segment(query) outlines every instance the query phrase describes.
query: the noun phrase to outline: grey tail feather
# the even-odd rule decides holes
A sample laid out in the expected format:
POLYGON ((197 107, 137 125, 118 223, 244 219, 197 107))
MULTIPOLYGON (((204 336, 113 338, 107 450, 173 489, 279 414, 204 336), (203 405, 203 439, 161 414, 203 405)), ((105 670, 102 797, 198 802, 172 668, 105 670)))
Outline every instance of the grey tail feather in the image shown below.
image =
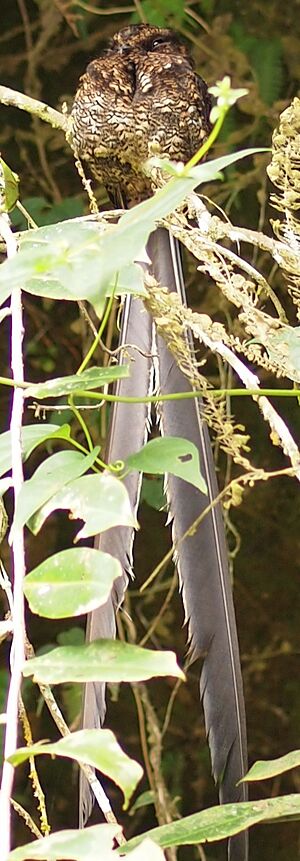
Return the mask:
MULTIPOLYGON (((180 585, 188 628, 191 659, 203 658, 200 686, 214 779, 219 782, 220 802, 247 800, 246 785, 235 786, 247 769, 245 713, 238 644, 223 522, 220 506, 216 506, 203 522, 195 535, 184 540, 179 546, 178 561, 180 585)), ((191 486, 173 476, 168 476, 168 497, 175 541, 180 538, 218 492, 212 453, 207 427, 201 418, 201 402, 191 401, 164 402, 158 412, 163 434, 185 437, 193 441, 199 449, 202 473, 208 486, 208 498, 191 486)), ((126 298, 120 342, 133 344, 143 353, 129 350, 133 357, 131 378, 117 382, 116 392, 124 396, 132 394, 147 395, 151 387, 152 363, 149 356, 153 348, 151 319, 140 301, 126 298)), ((95 545, 120 559, 123 572, 107 604, 90 614, 87 631, 87 641, 115 635, 115 611, 122 601, 132 567, 133 530, 121 527, 101 534, 95 545)), ((106 456, 107 462, 123 459, 143 445, 147 434, 148 410, 146 405, 113 404, 112 408, 106 456)), ((161 285, 177 291, 182 301, 186 301, 178 243, 163 229, 158 229, 150 237, 147 248, 152 264, 151 271, 161 285)), ((157 338, 160 389, 165 393, 188 390, 190 386, 161 338, 157 338)), ((83 727, 101 726, 105 716, 105 685, 91 682, 86 687, 83 712, 83 727)), ((247 835, 243 833, 228 841, 228 861, 248 861, 247 835)), ((91 812, 93 802, 87 782, 82 777, 80 791, 80 823, 85 824, 91 812)), ((138 474, 132 473, 127 477, 126 482, 134 511, 138 508, 140 485, 138 474)))
MULTIPOLYGON (((131 377, 118 380, 113 393, 123 397, 133 395, 143 397, 149 394, 152 386, 153 368, 152 357, 152 321, 142 301, 127 295, 124 305, 119 346, 125 346, 120 362, 131 362, 131 377)), ((95 546, 119 559, 123 573, 115 582, 113 590, 106 604, 93 611, 88 617, 86 636, 87 641, 103 638, 114 638, 116 633, 115 612, 122 602, 129 578, 132 574, 132 558, 134 535, 133 528, 121 526, 102 533, 95 539, 95 546)), ((146 440, 149 421, 149 406, 145 404, 130 404, 114 402, 111 407, 106 455, 106 463, 113 463, 120 459, 125 460, 132 453, 140 449, 146 440)), ((85 687, 83 698, 82 723, 83 728, 99 728, 104 722, 106 708, 105 703, 105 684, 100 682, 90 682, 85 687)), ((81 828, 90 816, 94 801, 89 785, 81 772, 79 790, 79 824, 81 828)), ((140 493, 141 477, 138 472, 131 472, 124 480, 129 494, 133 511, 137 511, 140 493)))
MULTIPOLYGON (((231 584, 228 567, 228 556, 221 508, 218 504, 205 518, 196 532, 179 544, 177 562, 182 596, 187 624, 191 660, 202 656, 203 662, 200 680, 200 690, 214 778, 219 785, 220 803, 248 800, 246 784, 236 785, 247 771, 247 747, 245 711, 238 642, 231 584)), ((208 430, 201 417, 201 401, 194 400, 163 402, 159 408, 159 417, 162 433, 171 436, 181 436, 191 440, 199 450, 202 473, 208 488, 208 496, 175 476, 169 475, 167 481, 169 512, 175 541, 180 541, 181 537, 218 493, 217 480, 208 430)), ((176 290, 184 304, 187 304, 178 243, 164 229, 157 229, 150 237, 147 250, 152 263, 152 272, 158 283, 172 291, 176 290)), ((157 345, 159 373, 159 388, 164 394, 191 389, 190 385, 176 363, 162 338, 158 336, 157 345)), ((228 842, 228 858, 232 861, 246 861, 248 854, 248 834, 242 833, 228 842)))

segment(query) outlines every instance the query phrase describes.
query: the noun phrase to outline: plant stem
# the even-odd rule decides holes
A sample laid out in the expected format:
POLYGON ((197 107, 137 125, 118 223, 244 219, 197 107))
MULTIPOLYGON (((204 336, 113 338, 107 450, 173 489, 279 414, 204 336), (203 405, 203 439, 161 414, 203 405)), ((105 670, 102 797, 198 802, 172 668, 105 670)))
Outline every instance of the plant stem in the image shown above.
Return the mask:
MULTIPOLYGON (((25 657, 25 634, 23 581, 25 573, 24 528, 17 528, 14 532, 12 547, 14 574, 13 601, 13 638, 11 652, 11 676, 8 694, 6 713, 6 726, 4 750, 4 761, 2 777, 0 802, 1 842, 0 856, 1 861, 5 861, 10 850, 11 840, 11 798, 14 774, 14 768, 7 760, 17 747, 18 711, 19 694, 22 680, 22 673, 25 657)), ((22 452, 21 441, 22 419, 24 403, 24 394, 21 387, 14 388, 10 429, 11 433, 12 463, 12 475, 15 507, 23 482, 22 452)), ((23 381, 23 358, 22 353, 23 329, 21 291, 16 289, 12 292, 11 301, 11 364, 13 377, 23 381)), ((10 228, 7 216, 4 213, 1 217, 0 231, 6 243, 8 257, 12 257, 17 251, 16 241, 10 228)))

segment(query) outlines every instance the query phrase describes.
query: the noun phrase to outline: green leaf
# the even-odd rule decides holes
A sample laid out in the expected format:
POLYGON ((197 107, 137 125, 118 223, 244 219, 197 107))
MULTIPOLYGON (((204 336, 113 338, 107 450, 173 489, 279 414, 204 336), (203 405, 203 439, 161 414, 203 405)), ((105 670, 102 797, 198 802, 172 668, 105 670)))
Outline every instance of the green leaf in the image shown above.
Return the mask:
POLYGON ((179 477, 198 488, 202 493, 207 494, 207 488, 206 483, 200 472, 200 468, 199 453, 197 448, 191 441, 177 437, 163 437, 154 439, 149 442, 138 452, 130 456, 125 463, 127 467, 148 473, 159 474, 170 473, 179 477))
POLYGON ((155 676, 173 676, 185 680, 184 675, 177 664, 175 653, 168 651, 153 651, 119 641, 101 639, 82 646, 64 647, 56 648, 40 656, 31 659, 26 662, 23 671, 24 676, 33 676, 35 680, 52 684, 68 681, 80 682, 93 681, 119 682, 124 681, 132 682, 146 680, 155 676))
MULTIPOLYGON (((116 285, 116 275, 120 272, 120 285, 115 292, 136 292, 140 295, 145 295, 140 268, 136 265, 132 256, 128 254, 123 264, 118 265, 118 255, 115 248, 108 275, 106 269, 103 270, 103 243, 107 239, 96 223, 69 221, 38 228, 34 231, 27 231, 21 236, 19 254, 13 259, 5 261, 0 272, 0 305, 10 294, 12 289, 18 285, 31 294, 56 299, 75 301, 86 299, 94 304, 96 309, 116 285)), ((110 225, 106 232, 108 236, 117 225, 110 225)))
POLYGON ((83 474, 93 463, 99 452, 99 447, 92 450, 92 452, 85 456, 77 451, 64 451, 56 453, 44 460, 36 470, 31 478, 24 482, 18 495, 15 513, 11 533, 11 540, 15 529, 23 526, 30 518, 35 511, 36 511, 62 487, 67 483, 83 474))
POLYGON ((26 397, 33 397, 39 399, 58 397, 65 395, 75 394, 79 390, 90 390, 103 387, 113 382, 118 379, 130 377, 130 368, 126 365, 121 366, 115 366, 99 368, 100 367, 93 367, 86 370, 81 374, 72 375, 58 378, 51 379, 44 383, 39 383, 28 386, 25 391, 26 397))
POLYGON ((115 274, 114 274, 106 291, 106 297, 112 296, 112 292, 117 296, 123 293, 128 293, 147 298, 147 291, 144 285, 144 276, 142 268, 134 264, 130 263, 119 270, 117 280, 115 274))
POLYGON ((265 150, 255 148, 242 151, 204 163, 179 176, 176 166, 177 175, 151 198, 137 205, 123 215, 117 224, 112 224, 104 233, 100 233, 97 224, 89 222, 65 222, 25 233, 19 253, 2 264, 0 268, 0 305, 15 287, 22 287, 29 292, 60 299, 88 299, 96 309, 106 294, 107 288, 125 266, 138 260, 151 232, 155 227, 158 219, 162 218, 175 209, 196 186, 220 177, 220 171, 242 158, 265 150))
POLYGON ((285 755, 270 761, 258 761, 251 767, 243 780, 247 782, 268 779, 285 772, 295 767, 300 766, 300 750, 295 750, 285 755))
POLYGON ((104 297, 104 286, 98 259, 99 245, 102 241, 99 227, 94 223, 69 221, 39 228, 34 231, 28 231, 21 237, 20 250, 14 259, 5 261, 0 271, 0 290, 6 281, 10 279, 10 290, 18 285, 31 293, 52 298, 74 300, 89 299, 93 296, 99 300, 104 297))
MULTIPOLYGON (((52 204, 42 196, 35 196, 22 198, 22 204, 25 210, 31 217, 38 226, 48 225, 68 219, 80 217, 84 215, 84 211, 83 196, 76 196, 70 197, 66 196, 58 203, 52 204)), ((19 209, 15 209, 11 216, 12 223, 18 230, 26 230, 28 227, 27 219, 19 209)))
POLYGON ((121 850, 127 854, 147 836, 160 846, 164 848, 183 845, 191 845, 199 843, 212 842, 230 837, 260 822, 290 818, 300 818, 300 795, 295 794, 276 798, 265 799, 251 802, 228 804, 210 808, 169 824, 158 827, 144 833, 130 840, 121 850))
POLYGON ((143 774, 143 769, 138 763, 127 756, 119 745, 112 731, 107 729, 84 729, 66 736, 55 743, 47 744, 43 742, 18 749, 8 760, 15 766, 25 761, 31 756, 35 756, 39 754, 46 754, 67 757, 94 767, 114 781, 123 791, 125 802, 125 810, 128 805, 129 800, 143 774))
POLYGON ((282 42, 279 37, 268 34, 268 38, 263 39, 261 33, 257 36, 251 33, 243 27, 238 19, 234 19, 230 29, 238 48, 244 52, 249 58, 253 68, 254 76, 258 82, 260 95, 264 103, 271 106, 282 95, 283 76, 283 51, 282 42))
POLYGON ((85 635, 84 631, 81 627, 77 626, 73 626, 73 627, 61 632, 57 634, 57 643, 60 645, 82 645, 85 641, 85 635))
MULTIPOLYGON (((35 447, 49 439, 69 439, 70 435, 70 425, 65 425, 44 424, 40 424, 24 426, 21 432, 23 460, 26 460, 35 448, 35 447)), ((3 475, 11 469, 11 432, 8 431, 0 435, 0 476, 3 475)))
POLYGON ((151 477, 150 479, 143 476, 143 478, 140 499, 140 503, 145 502, 155 510, 160 511, 166 506, 166 497, 164 491, 164 481, 162 477, 156 477, 158 478, 151 477))
POLYGON ((120 826, 113 824, 102 824, 79 830, 63 830, 16 848, 9 853, 7 861, 25 861, 29 859, 33 861, 65 861, 94 861, 98 861, 101 854, 101 861, 114 861, 116 855, 112 853, 115 835, 120 831, 120 826))
POLYGON ((110 555, 94 548, 82 547, 68 549, 51 556, 29 573, 24 580, 24 591, 32 612, 47 618, 65 618, 80 615, 87 613, 106 602, 110 594, 114 579, 122 575, 122 570, 119 561, 110 555))
MULTIPOLYGON (((170 182, 156 192, 154 196, 127 211, 121 218, 115 228, 114 234, 107 235, 105 244, 106 256, 103 265, 112 268, 114 259, 116 268, 115 248, 117 247, 119 259, 119 268, 128 262, 128 254, 132 260, 137 259, 147 240, 150 232, 155 228, 157 221, 173 211, 193 189, 201 184, 220 178, 220 172, 240 159, 258 152, 263 152, 267 150, 255 148, 241 151, 202 164, 189 170, 188 175, 184 174, 174 176, 170 182)), ((164 160, 164 165, 169 164, 174 173, 174 165, 164 160)))
POLYGON ((138 528, 138 524, 132 510, 127 490, 122 481, 109 474, 99 474, 87 475, 70 482, 49 499, 29 521, 28 525, 33 533, 37 534, 47 517, 56 509, 69 509, 72 513, 72 519, 80 519, 85 521, 85 525, 77 534, 75 541, 92 536, 116 526, 123 525, 138 528))
MULTIPOLYGON (((130 858, 134 861, 165 861, 165 856, 161 849, 154 843, 150 839, 146 839, 131 853, 130 858)), ((116 858, 114 853, 114 858, 112 861, 116 858)))
MULTIPOLYGON (((183 21, 185 14, 184 4, 183 0, 144 0, 143 5, 143 11, 146 21, 157 26, 162 27, 172 26, 176 29, 183 21)), ((139 16, 135 13, 134 20, 138 22, 140 21, 139 16)))
POLYGON ((145 806, 153 805, 155 801, 155 795, 153 790, 149 790, 142 793, 138 796, 134 802, 130 807, 129 815, 131 816, 139 809, 145 806))
MULTIPOLYGON (((58 857, 62 861, 101 861, 116 861, 117 855, 113 848, 116 836, 121 829, 119 825, 111 824, 102 824, 79 830, 64 830, 22 846, 9 853, 6 861, 25 861, 29 859, 33 861, 57 861, 58 857)), ((164 856, 162 850, 150 840, 144 840, 139 847, 131 853, 132 861, 164 861, 164 856)))
POLYGON ((18 199, 19 195, 19 178, 17 174, 12 171, 2 158, 0 158, 0 163, 2 170, 4 178, 5 188, 4 186, 5 202, 5 211, 9 212, 15 205, 18 199))

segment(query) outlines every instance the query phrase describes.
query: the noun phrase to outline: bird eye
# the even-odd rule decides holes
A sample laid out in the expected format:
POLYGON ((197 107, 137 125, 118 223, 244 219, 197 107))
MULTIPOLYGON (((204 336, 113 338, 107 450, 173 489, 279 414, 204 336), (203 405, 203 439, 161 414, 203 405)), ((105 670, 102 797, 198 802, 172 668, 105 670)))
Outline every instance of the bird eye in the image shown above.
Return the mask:
POLYGON ((155 49, 157 47, 167 43, 168 40, 164 37, 158 37, 153 40, 151 45, 152 49, 155 49))

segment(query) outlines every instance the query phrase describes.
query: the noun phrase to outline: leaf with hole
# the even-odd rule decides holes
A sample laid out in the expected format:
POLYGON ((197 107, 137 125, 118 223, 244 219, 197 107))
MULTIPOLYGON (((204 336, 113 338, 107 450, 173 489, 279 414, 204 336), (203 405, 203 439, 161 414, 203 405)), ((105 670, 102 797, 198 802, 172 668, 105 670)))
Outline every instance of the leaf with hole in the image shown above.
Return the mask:
POLYGON ((197 448, 191 441, 177 437, 164 437, 154 439, 149 442, 138 452, 130 456, 125 463, 127 467, 151 474, 159 474, 170 473, 179 477, 198 488, 202 493, 207 494, 207 488, 206 483, 200 472, 199 452, 197 448))
POLYGON ((28 525, 33 533, 37 534, 47 517, 56 509, 69 509, 71 513, 71 519, 82 519, 85 524, 77 534, 75 541, 95 535, 116 526, 130 526, 137 529, 138 524, 132 511, 128 492, 122 481, 107 473, 102 474, 88 474, 68 483, 48 500, 28 521, 28 525))

